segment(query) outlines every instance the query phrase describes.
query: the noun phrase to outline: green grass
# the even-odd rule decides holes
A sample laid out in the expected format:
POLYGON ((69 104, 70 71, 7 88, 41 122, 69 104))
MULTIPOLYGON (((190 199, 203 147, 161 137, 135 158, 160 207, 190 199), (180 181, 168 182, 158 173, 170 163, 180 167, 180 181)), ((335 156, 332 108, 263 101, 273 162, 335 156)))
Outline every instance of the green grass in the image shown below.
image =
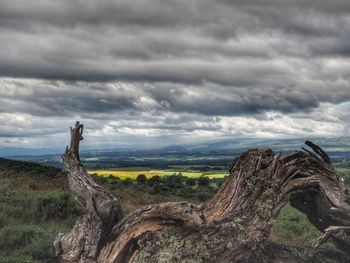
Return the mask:
MULTIPOLYGON (((67 191, 58 189, 47 191, 43 189, 39 189, 39 191, 23 191, 18 189, 16 185, 10 182, 6 182, 0 186, 0 263, 20 263, 24 262, 43 263, 50 263, 57 262, 54 253, 53 241, 59 232, 69 232, 75 222, 80 210, 75 202, 67 191)), ((312 226, 308 221, 305 215, 296 210, 289 205, 282 209, 279 216, 273 222, 271 240, 288 245, 299 246, 311 246, 321 233, 312 226)), ((121 200, 124 211, 128 213, 147 204, 174 201, 180 201, 185 200, 196 203, 203 202, 215 192, 208 195, 208 191, 206 187, 199 188, 195 193, 188 187, 190 197, 181 196, 179 191, 174 188, 172 194, 151 193, 145 190, 145 186, 141 186, 134 182, 132 186, 121 185, 113 190, 110 188, 121 200)), ((107 179, 105 187, 108 187, 110 179, 107 179)))
POLYGON ((91 157, 87 158, 82 158, 83 161, 97 161, 100 159, 97 157, 91 157))
POLYGON ((338 174, 342 175, 342 174, 346 175, 350 175, 350 168, 346 167, 335 167, 335 171, 336 170, 338 174))
POLYGON ((350 168, 348 167, 335 167, 335 169, 338 175, 344 178, 345 182, 350 183, 350 168))
MULTIPOLYGON (((56 177, 57 171, 53 169, 45 172, 45 175, 35 175, 35 172, 40 172, 43 168, 37 165, 31 166, 25 163, 21 163, 22 167, 17 171, 15 163, 4 161, 5 165, 13 172, 6 171, 0 174, 0 263, 50 263, 57 262, 54 252, 53 241, 59 232, 69 232, 73 226, 77 218, 82 212, 68 190, 66 177, 56 177), (20 169, 30 169, 22 174, 20 169)), ((177 201, 188 201, 194 203, 203 203, 215 193, 216 188, 211 186, 193 187, 183 184, 179 188, 177 180, 182 178, 178 176, 168 177, 174 173, 179 174, 179 170, 175 171, 161 170, 156 171, 143 167, 130 167, 129 169, 119 168, 105 171, 104 177, 97 177, 106 187, 121 199, 122 206, 126 214, 146 205, 154 203, 177 201), (164 176, 160 189, 145 184, 141 185, 134 181, 121 181, 114 178, 108 178, 110 173, 116 173, 124 179, 130 177, 130 173, 139 174, 155 173, 164 176)), ((271 239, 276 242, 294 246, 312 246, 321 233, 309 223, 305 215, 288 205, 281 210, 279 215, 272 223, 271 239)), ((182 176, 197 177, 205 175, 214 178, 226 175, 223 171, 189 171, 190 167, 185 171, 181 172, 182 176)), ((337 172, 346 178, 350 175, 350 168, 337 168, 337 172)))
POLYGON ((35 182, 35 190, 31 190, 30 187, 33 183, 31 179, 24 177, 17 177, 15 178, 1 178, 0 191, 0 263, 20 263, 25 262, 46 263, 57 262, 54 249, 53 242, 56 236, 60 232, 66 232, 70 230, 74 224, 77 216, 81 214, 81 210, 68 191, 64 190, 60 190, 61 183, 55 185, 53 189, 47 189, 48 179, 43 180, 38 178, 35 182))
POLYGON ((283 207, 278 217, 272 221, 272 229, 270 237, 275 242, 293 246, 313 246, 318 237, 319 237, 323 234, 315 228, 308 220, 305 214, 300 212, 294 208, 288 203, 285 207, 283 207))
POLYGON ((349 152, 350 150, 350 148, 348 147, 323 147, 323 151, 324 150, 327 152, 349 152))
POLYGON ((24 260, 23 262, 57 262, 54 249, 52 242, 59 231, 60 232, 64 232, 69 229, 65 226, 61 226, 57 224, 28 224, 24 225, 12 224, 2 228, 0 231, 0 244, 1 258, 0 262, 20 262, 24 260), (15 261, 18 258, 22 260, 15 261))

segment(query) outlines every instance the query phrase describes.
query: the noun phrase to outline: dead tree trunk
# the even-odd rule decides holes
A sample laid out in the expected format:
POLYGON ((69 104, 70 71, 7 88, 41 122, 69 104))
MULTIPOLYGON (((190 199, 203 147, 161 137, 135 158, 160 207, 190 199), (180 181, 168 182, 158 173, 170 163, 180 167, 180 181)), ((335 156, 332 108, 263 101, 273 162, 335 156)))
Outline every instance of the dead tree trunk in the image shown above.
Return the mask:
POLYGON ((86 210, 86 215, 79 219, 70 233, 58 235, 55 242, 56 250, 61 262, 284 262, 319 262, 326 259, 330 262, 350 262, 350 190, 336 174, 327 155, 322 149, 310 142, 305 142, 311 149, 298 152, 287 156, 277 155, 270 150, 264 151, 252 150, 242 154, 235 160, 230 171, 230 175, 214 197, 204 204, 199 206, 184 202, 176 202, 150 205, 135 211, 127 216, 124 216, 118 199, 95 183, 82 165, 79 158, 79 144, 82 139, 83 126, 77 122, 71 133, 71 144, 63 156, 65 170, 68 175, 70 188, 74 196, 86 210), (270 231, 270 220, 277 216, 280 210, 289 200, 295 208, 306 214, 311 223, 325 234, 319 239, 315 248, 292 248, 272 243, 268 238, 270 231), (333 238, 337 249, 330 251, 318 247, 329 238, 333 238))

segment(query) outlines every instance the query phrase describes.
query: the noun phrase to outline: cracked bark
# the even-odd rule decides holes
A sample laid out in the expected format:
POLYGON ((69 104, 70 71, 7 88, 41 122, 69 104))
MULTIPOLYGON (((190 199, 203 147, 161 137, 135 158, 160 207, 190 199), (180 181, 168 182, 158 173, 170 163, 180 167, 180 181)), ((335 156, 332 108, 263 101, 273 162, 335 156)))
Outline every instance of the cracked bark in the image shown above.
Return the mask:
POLYGON ((323 259, 329 262, 348 262, 350 258, 350 190, 336 174, 329 157, 321 148, 311 142, 305 141, 310 148, 286 156, 274 154, 271 150, 263 151, 251 150, 242 154, 233 162, 229 177, 219 190, 217 194, 205 203, 199 206, 184 202, 165 203, 146 206, 126 216, 123 215, 119 199, 95 183, 81 163, 79 157, 79 144, 82 139, 83 125, 78 122, 71 130, 71 142, 63 156, 64 166, 68 176, 70 188, 74 196, 86 211, 86 215, 80 218, 70 233, 58 235, 55 242, 56 252, 62 262, 246 262, 318 262, 323 259), (325 234, 317 241, 315 248, 293 248, 272 243, 269 239, 271 220, 277 216, 280 210, 289 201, 296 208, 307 215, 309 222, 325 234), (329 238, 333 239, 337 249, 326 250, 319 247, 329 238))

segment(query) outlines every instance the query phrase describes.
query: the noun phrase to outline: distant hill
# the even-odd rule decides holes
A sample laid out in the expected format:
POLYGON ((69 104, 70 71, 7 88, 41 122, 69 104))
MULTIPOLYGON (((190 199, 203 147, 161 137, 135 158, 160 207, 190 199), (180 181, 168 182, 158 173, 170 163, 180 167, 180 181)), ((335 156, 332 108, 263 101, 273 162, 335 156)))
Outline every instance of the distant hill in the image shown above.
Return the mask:
MULTIPOLYGON (((222 138, 211 140, 207 142, 192 144, 172 145, 161 147, 157 146, 146 148, 110 148, 90 149, 82 150, 80 154, 88 156, 99 155, 106 153, 126 153, 124 154, 139 152, 152 152, 156 151, 160 153, 167 152, 197 151, 236 150, 242 151, 253 148, 260 148, 258 149, 270 148, 276 151, 288 151, 299 150, 301 146, 303 146, 305 140, 310 140, 321 146, 323 148, 328 151, 345 151, 350 152, 350 137, 326 138, 327 137, 313 138, 305 138, 284 139, 278 138, 222 138)), ((21 157, 30 156, 34 159, 41 156, 60 156, 64 150, 41 148, 0 148, 0 156, 5 157, 21 157)))
POLYGON ((0 177, 7 177, 19 175, 23 176, 53 178, 63 177, 64 175, 61 169, 49 166, 28 162, 24 161, 12 160, 8 159, 0 158, 0 177))
POLYGON ((57 149, 39 148, 30 148, 10 147, 0 147, 0 157, 18 156, 33 155, 31 156, 39 155, 58 154, 62 151, 57 149))
MULTIPOLYGON (((81 150, 81 159, 88 169, 94 169, 119 167, 138 166, 159 167, 163 168, 169 165, 202 165, 225 166, 229 164, 235 156, 249 149, 271 149, 276 152, 290 153, 301 149, 306 139, 310 140, 322 147, 330 156, 333 162, 339 163, 350 160, 350 137, 344 138, 307 138, 287 139, 231 138, 212 140, 205 143, 181 145, 170 145, 166 147, 162 147, 146 149, 142 148, 138 149, 111 149, 81 150)), ((38 163, 40 164, 62 168, 62 162, 61 157, 62 152, 58 154, 43 154, 26 155, 24 150, 20 155, 8 157, 13 159, 38 163)), ((37 149, 36 154, 41 152, 37 149)))
POLYGON ((284 139, 262 138, 232 138, 222 139, 215 141, 211 141, 207 143, 203 143, 195 145, 183 146, 184 148, 194 150, 229 150, 227 149, 236 150, 240 150, 242 151, 253 148, 265 149, 269 148, 275 151, 289 151, 300 150, 301 146, 303 146, 305 140, 310 140, 317 144, 326 150, 333 151, 350 151, 350 137, 327 138, 323 137, 321 138, 306 138, 284 139))

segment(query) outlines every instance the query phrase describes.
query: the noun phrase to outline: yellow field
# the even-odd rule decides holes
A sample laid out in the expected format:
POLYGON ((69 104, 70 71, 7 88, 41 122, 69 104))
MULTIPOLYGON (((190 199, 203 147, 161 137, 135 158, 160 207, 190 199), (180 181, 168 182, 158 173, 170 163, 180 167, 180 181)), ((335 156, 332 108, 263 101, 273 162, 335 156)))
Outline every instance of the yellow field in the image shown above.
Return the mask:
MULTIPOLYGON (((160 176, 167 176, 177 174, 179 174, 179 172, 171 171, 155 170, 145 171, 122 171, 102 170, 93 170, 88 172, 92 174, 97 174, 101 176, 108 176, 110 175, 118 177, 121 179, 131 178, 132 179, 136 179, 136 178, 139 174, 143 174, 148 178, 150 178, 157 175, 160 176)), ((203 175, 207 176, 212 179, 213 178, 222 178, 228 174, 226 173, 214 173, 192 172, 181 172, 182 175, 188 177, 193 178, 197 178, 203 175)))

